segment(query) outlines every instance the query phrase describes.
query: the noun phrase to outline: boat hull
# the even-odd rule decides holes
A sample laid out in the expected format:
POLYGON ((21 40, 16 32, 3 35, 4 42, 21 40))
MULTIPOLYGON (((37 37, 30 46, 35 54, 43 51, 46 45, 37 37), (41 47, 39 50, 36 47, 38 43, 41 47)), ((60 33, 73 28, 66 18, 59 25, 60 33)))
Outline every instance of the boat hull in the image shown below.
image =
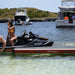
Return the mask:
POLYGON ((21 49, 16 49, 15 48, 14 53, 18 54, 16 53, 21 53, 19 54, 24 53, 75 53, 75 49, 39 49, 41 48, 37 49, 25 49, 19 48, 21 49))
POLYGON ((17 48, 15 48, 11 47, 9 48, 5 48, 4 52, 10 52, 14 54, 23 54, 32 53, 30 54, 35 53, 35 54, 42 53, 51 53, 56 54, 54 53, 65 54, 65 53, 68 54, 66 53, 71 54, 69 53, 75 54, 75 49, 71 49, 65 48, 66 49, 58 48, 59 49, 54 48, 50 48, 48 49, 47 47, 43 48, 38 48, 40 47, 36 48, 32 48, 34 47, 28 48, 24 48, 26 47, 20 48, 15 47, 17 48))

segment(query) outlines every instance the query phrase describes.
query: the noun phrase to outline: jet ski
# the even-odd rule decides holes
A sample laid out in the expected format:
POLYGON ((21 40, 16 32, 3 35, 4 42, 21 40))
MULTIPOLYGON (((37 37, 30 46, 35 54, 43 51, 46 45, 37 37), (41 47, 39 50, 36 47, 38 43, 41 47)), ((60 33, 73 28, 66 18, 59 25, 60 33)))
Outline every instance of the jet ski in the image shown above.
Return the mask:
MULTIPOLYGON (((19 35, 15 41, 14 42, 15 47, 14 45, 15 49, 17 47, 37 47, 48 46, 52 46, 53 45, 53 41, 50 40, 46 38, 38 36, 37 34, 34 34, 31 32, 30 31, 28 35, 26 32, 25 30, 20 37, 19 35)), ((6 42, 6 46, 7 48, 11 48, 12 47, 9 42, 9 39, 7 39, 6 42)), ((1 48, 3 46, 1 45, 0 45, 1 48)))

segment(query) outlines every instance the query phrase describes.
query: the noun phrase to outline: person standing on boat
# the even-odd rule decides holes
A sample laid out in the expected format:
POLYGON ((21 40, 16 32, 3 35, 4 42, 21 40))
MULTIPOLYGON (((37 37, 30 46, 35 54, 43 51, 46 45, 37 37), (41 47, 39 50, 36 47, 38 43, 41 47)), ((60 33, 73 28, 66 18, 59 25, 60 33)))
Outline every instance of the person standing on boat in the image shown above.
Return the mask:
POLYGON ((17 38, 15 34, 15 28, 12 22, 10 20, 8 23, 7 21, 8 27, 8 32, 7 39, 8 39, 10 44, 13 46, 14 46, 14 42, 17 38))
POLYGON ((0 37, 0 43, 4 44, 3 45, 3 47, 4 48, 0 49, 1 52, 5 49, 6 43, 3 37, 1 35, 0 37))

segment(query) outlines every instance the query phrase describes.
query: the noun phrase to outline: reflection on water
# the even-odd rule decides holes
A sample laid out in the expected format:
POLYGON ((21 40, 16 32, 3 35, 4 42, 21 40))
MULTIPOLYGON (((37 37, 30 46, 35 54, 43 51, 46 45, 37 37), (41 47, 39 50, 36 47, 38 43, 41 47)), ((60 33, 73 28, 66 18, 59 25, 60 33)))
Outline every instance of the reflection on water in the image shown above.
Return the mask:
POLYGON ((0 75, 43 75, 41 74, 46 75, 75 75, 75 58, 73 57, 50 57, 52 58, 48 57, 42 57, 38 58, 24 57, 18 57, 18 56, 12 59, 11 58, 10 56, 0 56, 0 69, 1 67, 0 71, 0 75))

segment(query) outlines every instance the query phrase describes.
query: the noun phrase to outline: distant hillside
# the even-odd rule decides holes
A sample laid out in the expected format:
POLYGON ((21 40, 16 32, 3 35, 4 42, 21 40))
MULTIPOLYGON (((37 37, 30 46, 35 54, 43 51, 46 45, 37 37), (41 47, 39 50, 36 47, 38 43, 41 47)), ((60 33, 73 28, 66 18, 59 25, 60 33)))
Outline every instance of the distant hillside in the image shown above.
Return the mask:
MULTIPOLYGON (((34 8, 25 8, 27 11, 28 16, 32 19, 40 19, 49 18, 53 18, 57 17, 57 13, 46 11, 41 10, 34 8)), ((0 9, 0 19, 14 19, 15 13, 17 9, 18 8, 9 8, 11 9, 6 8, 4 9, 0 9)))

